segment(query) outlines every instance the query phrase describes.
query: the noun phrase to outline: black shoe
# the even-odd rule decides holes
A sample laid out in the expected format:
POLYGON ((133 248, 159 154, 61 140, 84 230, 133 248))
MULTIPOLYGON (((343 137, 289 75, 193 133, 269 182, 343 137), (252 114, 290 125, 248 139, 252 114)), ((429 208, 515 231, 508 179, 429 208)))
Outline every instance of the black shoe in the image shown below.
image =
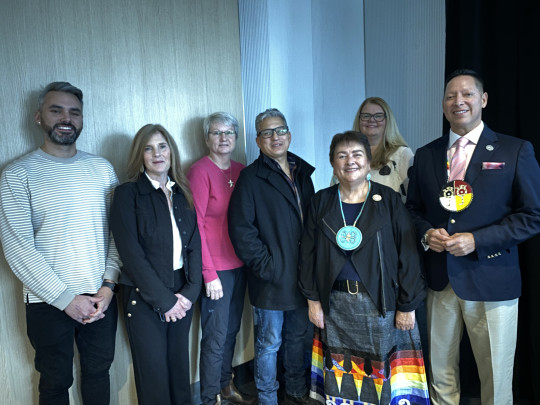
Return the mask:
POLYGON ((308 405, 309 403, 309 398, 308 394, 303 395, 305 396, 297 397, 293 396, 286 393, 285 394, 285 404, 288 405, 308 405))
POLYGON ((258 402, 256 398, 248 397, 247 395, 243 394, 238 390, 234 384, 232 378, 229 385, 222 389, 220 393, 222 401, 224 401, 239 405, 254 405, 258 402))

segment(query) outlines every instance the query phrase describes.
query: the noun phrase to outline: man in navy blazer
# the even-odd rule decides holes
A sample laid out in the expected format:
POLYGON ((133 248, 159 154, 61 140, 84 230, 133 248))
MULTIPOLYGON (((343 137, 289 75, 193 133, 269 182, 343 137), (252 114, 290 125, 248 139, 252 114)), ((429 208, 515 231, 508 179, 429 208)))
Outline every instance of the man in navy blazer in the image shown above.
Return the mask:
POLYGON ((430 391, 433 404, 459 404, 460 395, 459 372, 459 346, 465 324, 480 375, 482 404, 512 404, 512 381, 517 332, 518 299, 521 291, 521 281, 517 245, 540 232, 540 171, 531 143, 517 138, 497 133, 488 128, 481 119, 482 110, 488 103, 482 80, 473 70, 463 69, 452 73, 446 80, 442 111, 450 124, 449 133, 419 149, 409 172, 410 179, 407 206, 414 220, 424 250, 423 259, 428 285, 427 305, 431 372, 430 391), (468 138, 464 148, 464 176, 448 185, 458 138, 468 138), (446 203, 453 199, 457 201, 453 206, 446 203), (459 185, 464 194, 456 192, 459 185))

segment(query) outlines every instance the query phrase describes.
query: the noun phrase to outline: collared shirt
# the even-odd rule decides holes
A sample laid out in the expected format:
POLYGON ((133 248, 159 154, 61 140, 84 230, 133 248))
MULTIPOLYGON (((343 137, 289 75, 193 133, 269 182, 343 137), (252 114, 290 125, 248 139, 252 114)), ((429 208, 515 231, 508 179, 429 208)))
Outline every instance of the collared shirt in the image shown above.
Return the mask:
POLYGON ((266 162, 275 168, 286 180, 288 184, 292 190, 297 202, 299 208, 302 224, 303 222, 303 213, 302 206, 300 198, 300 194, 298 192, 296 182, 296 171, 297 167, 296 162, 291 155, 287 154, 287 160, 289 167, 291 177, 287 176, 287 174, 282 169, 280 164, 275 160, 269 157, 263 153, 266 162))
MULTIPOLYGON (((171 220, 172 225, 173 241, 173 269, 177 270, 183 267, 182 248, 182 243, 181 238, 176 222, 172 208, 169 209, 171 220)), ((174 181, 171 181, 168 176, 168 181, 166 187, 170 192, 170 199, 172 203, 174 181)), ((158 181, 151 179, 148 175, 145 170, 145 174, 153 186, 156 190, 160 188, 160 184, 158 181)))
MULTIPOLYGON (((467 156, 465 168, 465 173, 467 169, 470 161, 480 137, 482 132, 484 128, 484 124, 482 120, 479 125, 471 131, 463 136, 469 141, 465 147, 465 152, 467 156)), ((451 130, 449 132, 449 143, 447 153, 447 162, 448 176, 449 174, 449 169, 452 158, 456 150, 457 146, 453 144, 462 137, 451 130)))

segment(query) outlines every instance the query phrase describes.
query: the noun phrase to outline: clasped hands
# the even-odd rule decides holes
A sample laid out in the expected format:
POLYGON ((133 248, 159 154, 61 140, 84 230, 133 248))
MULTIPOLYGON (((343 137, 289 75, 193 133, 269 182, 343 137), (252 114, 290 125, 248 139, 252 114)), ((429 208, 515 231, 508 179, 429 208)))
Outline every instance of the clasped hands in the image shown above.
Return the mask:
POLYGON ((470 254, 476 249, 474 237, 472 233, 456 233, 450 236, 445 228, 440 228, 436 229, 431 229, 426 232, 429 248, 436 252, 441 252, 446 251, 455 256, 464 256, 470 254))
POLYGON ((181 319, 186 316, 186 313, 190 310, 192 306, 192 302, 188 299, 182 295, 176 292, 177 301, 173 307, 168 311, 164 314, 166 322, 175 322, 181 319))
POLYGON ((105 317, 105 313, 108 308, 114 294, 110 288, 106 287, 101 287, 96 294, 92 296, 82 295, 76 295, 64 310, 66 314, 76 321, 82 324, 90 324, 105 317))

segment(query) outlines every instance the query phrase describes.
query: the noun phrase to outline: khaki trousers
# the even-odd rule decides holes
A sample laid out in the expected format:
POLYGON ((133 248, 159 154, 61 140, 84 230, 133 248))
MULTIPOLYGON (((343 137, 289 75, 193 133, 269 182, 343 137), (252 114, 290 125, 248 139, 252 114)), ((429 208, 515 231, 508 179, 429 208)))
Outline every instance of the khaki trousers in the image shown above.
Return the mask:
POLYGON ((460 400, 459 362, 460 344, 464 324, 467 331, 478 369, 481 385, 481 400, 483 405, 513 405, 512 390, 513 369, 517 335, 518 299, 493 302, 471 301, 459 299, 449 284, 443 291, 428 290, 427 300, 428 334, 430 361, 430 394, 432 403, 436 405, 458 405, 460 400))

